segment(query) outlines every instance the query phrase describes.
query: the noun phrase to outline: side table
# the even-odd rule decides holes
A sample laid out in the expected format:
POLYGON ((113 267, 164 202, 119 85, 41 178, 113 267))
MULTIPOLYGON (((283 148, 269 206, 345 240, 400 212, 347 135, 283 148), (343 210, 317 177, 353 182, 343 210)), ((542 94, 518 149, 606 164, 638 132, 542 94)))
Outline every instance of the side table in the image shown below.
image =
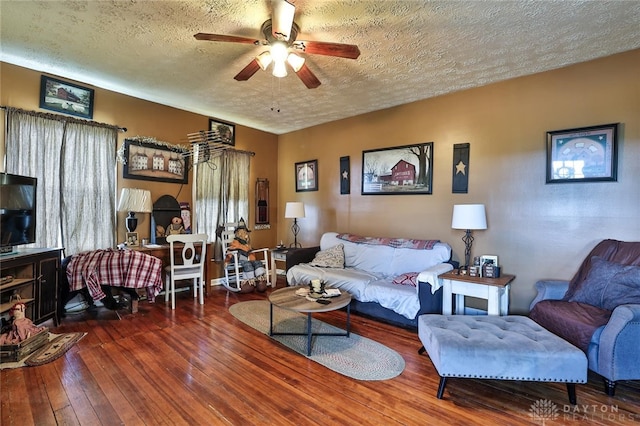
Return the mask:
POLYGON ((510 284, 515 278, 515 275, 503 274, 498 278, 493 278, 473 277, 466 275, 460 275, 452 272, 448 272, 439 276, 443 281, 443 315, 450 315, 453 313, 452 306, 453 295, 455 294, 456 302, 455 314, 459 315, 464 314, 465 304, 465 296, 474 297, 487 300, 487 311, 488 315, 508 315, 509 294, 510 284))
POLYGON ((289 249, 286 248, 282 249, 274 248, 270 250, 271 262, 271 286, 276 288, 277 274, 277 262, 281 262, 285 263, 285 270, 286 268, 286 259, 287 253, 289 249))

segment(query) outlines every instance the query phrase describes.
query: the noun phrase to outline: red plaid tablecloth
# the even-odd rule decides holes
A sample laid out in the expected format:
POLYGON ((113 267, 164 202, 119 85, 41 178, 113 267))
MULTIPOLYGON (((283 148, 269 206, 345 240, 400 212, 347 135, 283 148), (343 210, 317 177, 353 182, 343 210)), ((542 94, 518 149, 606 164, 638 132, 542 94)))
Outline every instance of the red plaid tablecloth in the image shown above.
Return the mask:
POLYGON ((121 250, 108 249, 84 252, 74 255, 68 266, 66 271, 71 291, 81 290, 85 285, 94 300, 99 300, 105 297, 100 285, 107 285, 116 287, 137 288, 146 288, 148 300, 153 303, 157 295, 163 290, 162 275, 162 261, 158 258, 133 250, 121 250))

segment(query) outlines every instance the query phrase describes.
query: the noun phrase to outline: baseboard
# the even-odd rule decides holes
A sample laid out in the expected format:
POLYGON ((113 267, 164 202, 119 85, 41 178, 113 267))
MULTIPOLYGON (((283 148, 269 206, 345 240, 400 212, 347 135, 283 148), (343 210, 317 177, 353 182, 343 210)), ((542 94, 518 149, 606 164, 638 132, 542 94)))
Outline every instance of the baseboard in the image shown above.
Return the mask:
POLYGON ((211 286, 214 286, 223 285, 224 281, 224 278, 216 278, 211 280, 211 286))

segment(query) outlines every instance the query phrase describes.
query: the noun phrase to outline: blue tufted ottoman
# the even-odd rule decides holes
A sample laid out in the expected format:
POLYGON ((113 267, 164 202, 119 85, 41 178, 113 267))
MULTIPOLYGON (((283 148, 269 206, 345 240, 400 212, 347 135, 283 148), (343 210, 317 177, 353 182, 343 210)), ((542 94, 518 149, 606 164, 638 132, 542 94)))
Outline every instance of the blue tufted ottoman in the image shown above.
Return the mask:
POLYGON ((429 314, 420 316, 418 320, 418 334, 423 346, 419 351, 420 355, 427 351, 440 377, 437 399, 442 399, 447 377, 466 378, 555 382, 566 382, 570 403, 576 405, 575 383, 585 383, 587 379, 587 359, 582 351, 539 325, 528 317, 522 316, 468 316, 458 315, 450 316, 429 314))

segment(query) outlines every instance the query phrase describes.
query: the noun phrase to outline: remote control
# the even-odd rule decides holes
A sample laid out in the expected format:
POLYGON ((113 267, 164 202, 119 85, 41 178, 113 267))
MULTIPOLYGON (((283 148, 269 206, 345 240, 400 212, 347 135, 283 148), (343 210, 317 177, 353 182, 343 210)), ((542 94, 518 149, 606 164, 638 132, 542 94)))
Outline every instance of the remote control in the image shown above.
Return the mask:
POLYGON ((316 301, 321 304, 326 305, 330 304, 332 302, 329 300, 321 299, 317 299, 316 301))

